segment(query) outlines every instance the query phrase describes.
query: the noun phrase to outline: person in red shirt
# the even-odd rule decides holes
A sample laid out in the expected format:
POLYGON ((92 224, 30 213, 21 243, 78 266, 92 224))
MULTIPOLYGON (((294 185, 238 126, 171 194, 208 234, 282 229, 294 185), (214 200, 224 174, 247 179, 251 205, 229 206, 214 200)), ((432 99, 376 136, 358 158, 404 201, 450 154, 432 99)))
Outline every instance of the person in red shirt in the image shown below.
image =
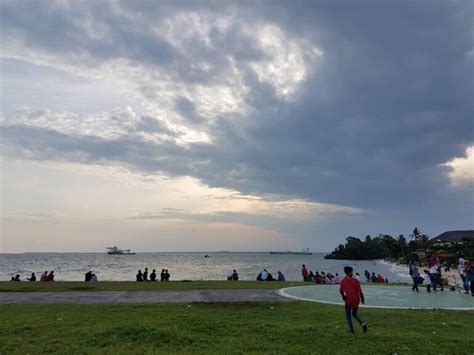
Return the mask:
POLYGON ((354 330, 352 322, 352 317, 354 317, 362 327, 364 333, 366 333, 368 329, 367 324, 359 317, 358 312, 358 308, 360 303, 364 304, 365 300, 359 281, 353 277, 353 268, 347 265, 344 269, 346 276, 340 283, 340 293, 345 303, 346 319, 351 333, 354 333, 354 330))
POLYGON ((302 271, 303 281, 308 281, 309 272, 308 271, 304 263, 302 266, 302 271))

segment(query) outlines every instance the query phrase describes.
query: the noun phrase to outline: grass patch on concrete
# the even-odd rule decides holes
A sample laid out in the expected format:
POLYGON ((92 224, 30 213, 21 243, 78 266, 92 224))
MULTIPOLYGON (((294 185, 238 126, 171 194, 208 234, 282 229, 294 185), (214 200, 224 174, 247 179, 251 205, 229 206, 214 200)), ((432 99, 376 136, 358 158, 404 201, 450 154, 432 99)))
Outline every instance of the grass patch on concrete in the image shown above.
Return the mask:
POLYGON ((181 281, 159 282, 133 282, 123 281, 117 282, 107 281, 95 282, 97 283, 73 282, 0 282, 0 292, 57 292, 80 291, 148 291, 171 290, 189 290, 212 289, 276 289, 293 286, 311 285, 309 283, 297 282, 276 282, 238 281, 181 281))
POLYGON ((428 353, 445 354, 472 354, 474 343, 472 332, 474 328, 474 314, 469 312, 451 311, 361 309, 361 315, 369 325, 369 334, 362 334, 359 327, 355 335, 349 335, 346 326, 343 307, 308 302, 213 304, 164 304, 142 305, 137 304, 89 305, 0 305, 0 353, 90 353, 113 354, 169 353, 232 354, 262 353, 275 354, 424 354, 428 353))

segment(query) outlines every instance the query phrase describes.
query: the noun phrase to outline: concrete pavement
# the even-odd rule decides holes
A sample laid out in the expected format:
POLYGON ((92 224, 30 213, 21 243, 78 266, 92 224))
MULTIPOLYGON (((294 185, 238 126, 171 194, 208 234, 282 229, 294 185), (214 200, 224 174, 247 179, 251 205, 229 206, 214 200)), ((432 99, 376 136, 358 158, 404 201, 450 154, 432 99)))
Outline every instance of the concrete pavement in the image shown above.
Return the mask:
POLYGON ((92 291, 70 292, 0 292, 0 304, 98 304, 121 303, 163 303, 170 302, 174 303, 205 302, 209 303, 216 302, 246 302, 269 301, 289 301, 289 299, 278 295, 275 290, 267 289, 210 289, 206 290, 188 290, 166 291, 92 291))

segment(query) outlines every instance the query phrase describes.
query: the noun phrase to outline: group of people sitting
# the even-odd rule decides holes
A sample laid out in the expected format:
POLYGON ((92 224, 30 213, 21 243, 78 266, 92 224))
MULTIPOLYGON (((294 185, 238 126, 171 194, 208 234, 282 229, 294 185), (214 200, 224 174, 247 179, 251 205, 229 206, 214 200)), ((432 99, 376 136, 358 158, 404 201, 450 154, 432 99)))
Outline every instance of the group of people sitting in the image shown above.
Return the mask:
POLYGON ((90 271, 85 274, 85 280, 83 281, 88 282, 97 282, 98 280, 97 276, 91 271, 90 271))
POLYGON ((368 283, 388 283, 388 279, 383 277, 381 274, 374 275, 376 274, 373 271, 372 274, 367 270, 364 271, 365 281, 368 283))
MULTIPOLYGON (((156 270, 154 268, 150 274, 148 272, 148 268, 146 267, 143 272, 139 269, 138 272, 136 276, 136 281, 139 282, 149 282, 147 281, 153 282, 158 281, 157 278, 156 270)), ((162 269, 160 276, 160 281, 162 282, 169 281, 170 279, 170 274, 167 269, 162 269)))
POLYGON ((274 278, 272 274, 265 269, 261 270, 263 271, 260 271, 256 278, 257 281, 285 281, 285 277, 281 271, 278 271, 278 274, 276 279, 274 278))
MULTIPOLYGON (((308 282, 313 282, 317 284, 340 284, 344 277, 339 275, 339 273, 335 273, 334 275, 330 272, 325 273, 324 271, 320 272, 316 271, 317 272, 309 271, 304 263, 301 270, 303 281, 308 282)), ((388 283, 388 280, 379 274, 375 276, 375 273, 370 274, 366 269, 365 272, 365 276, 366 282, 381 283, 388 283)), ((361 282, 361 277, 359 273, 355 273, 354 278, 361 282)))
POLYGON ((227 279, 229 281, 237 281, 239 280, 239 276, 235 269, 234 268, 233 272, 228 274, 227 279))
MULTIPOLYGON (((40 280, 41 282, 45 282, 56 281, 54 280, 55 274, 54 276, 54 271, 50 271, 48 274, 48 271, 46 271, 41 275, 40 280)), ((33 272, 29 278, 26 278, 26 280, 33 282, 35 282, 37 279, 35 273, 33 272)), ((18 273, 15 277, 12 276, 10 281, 15 282, 20 282, 21 280, 20 276, 18 273)))

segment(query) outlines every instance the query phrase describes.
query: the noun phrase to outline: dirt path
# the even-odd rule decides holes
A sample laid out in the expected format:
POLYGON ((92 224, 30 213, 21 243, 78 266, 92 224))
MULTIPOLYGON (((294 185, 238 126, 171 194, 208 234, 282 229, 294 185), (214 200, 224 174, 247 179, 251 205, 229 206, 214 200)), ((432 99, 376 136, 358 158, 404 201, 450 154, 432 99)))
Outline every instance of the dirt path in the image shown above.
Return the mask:
POLYGON ((213 289, 211 290, 190 290, 168 291, 121 291, 69 292, 0 292, 0 304, 88 304, 111 303, 161 303, 172 302, 176 303, 201 302, 244 302, 267 301, 286 301, 290 300, 277 294, 275 290, 267 289, 233 289, 225 290, 213 289))

